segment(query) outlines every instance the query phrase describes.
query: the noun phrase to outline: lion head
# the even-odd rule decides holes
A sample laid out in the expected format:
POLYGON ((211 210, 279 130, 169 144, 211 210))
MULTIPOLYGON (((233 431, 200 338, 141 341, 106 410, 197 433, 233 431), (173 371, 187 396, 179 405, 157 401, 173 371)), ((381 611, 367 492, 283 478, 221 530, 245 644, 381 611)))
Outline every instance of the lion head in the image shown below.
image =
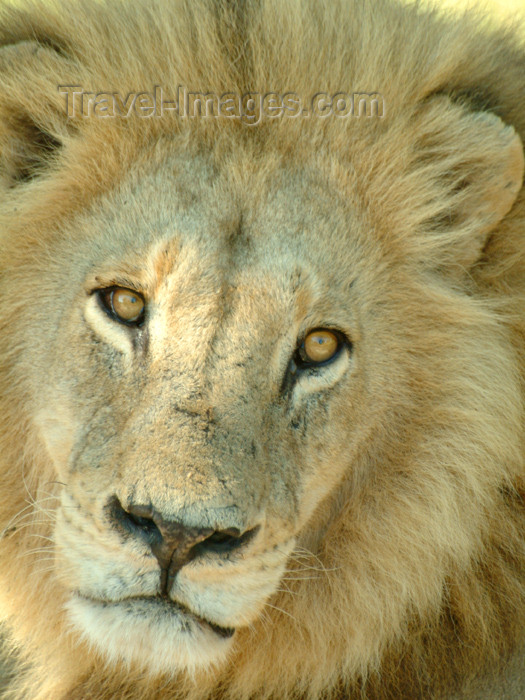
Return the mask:
POLYGON ((522 193, 524 56, 509 39, 478 31, 468 16, 456 28, 439 17, 381 2, 374 19, 360 3, 213 3, 71 3, 62 8, 3 9, 0 34, 1 316, 0 437, 2 604, 13 644, 30 668, 13 687, 19 698, 190 698, 449 697, 456 687, 519 647, 523 622, 523 398, 524 206, 522 193), (311 96, 320 85, 329 95, 381 88, 383 111, 368 115, 266 115, 257 124, 220 115, 107 114, 107 103, 116 93, 123 104, 157 85, 179 85, 209 93, 311 96), (68 113, 73 92, 89 95, 77 114, 68 113))

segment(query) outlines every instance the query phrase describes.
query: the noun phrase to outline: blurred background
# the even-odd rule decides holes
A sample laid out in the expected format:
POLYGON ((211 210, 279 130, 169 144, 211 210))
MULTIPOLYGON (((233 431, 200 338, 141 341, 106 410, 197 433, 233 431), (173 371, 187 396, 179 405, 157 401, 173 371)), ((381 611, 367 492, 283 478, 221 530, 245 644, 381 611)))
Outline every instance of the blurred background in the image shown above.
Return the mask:
POLYGON ((493 15, 497 21, 508 21, 521 15, 522 24, 525 17, 525 0, 438 0, 434 3, 439 6, 443 6, 453 11, 462 10, 471 6, 477 6, 487 11, 487 13, 493 15))
MULTIPOLYGON (((519 27, 521 35, 525 38, 525 0, 420 0, 422 5, 432 5, 445 8, 448 13, 462 12, 466 9, 473 7, 478 9, 484 13, 496 23, 503 24, 513 24, 519 27)), ((401 0, 404 2, 412 2, 415 0, 401 0)))

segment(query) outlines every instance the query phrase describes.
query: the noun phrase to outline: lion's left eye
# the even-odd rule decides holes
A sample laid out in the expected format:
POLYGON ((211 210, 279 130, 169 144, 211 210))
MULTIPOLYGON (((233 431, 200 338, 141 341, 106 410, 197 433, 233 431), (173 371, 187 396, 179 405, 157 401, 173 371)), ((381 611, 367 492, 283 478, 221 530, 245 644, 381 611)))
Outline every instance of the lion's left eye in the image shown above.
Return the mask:
POLYGON ((97 292, 100 303, 106 312, 113 318, 118 321, 127 325, 137 326, 143 321, 145 308, 145 299, 138 293, 129 289, 117 287, 102 289, 97 292))
POLYGON ((329 362, 337 356, 343 344, 344 339, 341 333, 337 331, 329 329, 316 329, 308 333, 301 344, 298 348, 294 357, 295 364, 299 367, 311 367, 329 362))

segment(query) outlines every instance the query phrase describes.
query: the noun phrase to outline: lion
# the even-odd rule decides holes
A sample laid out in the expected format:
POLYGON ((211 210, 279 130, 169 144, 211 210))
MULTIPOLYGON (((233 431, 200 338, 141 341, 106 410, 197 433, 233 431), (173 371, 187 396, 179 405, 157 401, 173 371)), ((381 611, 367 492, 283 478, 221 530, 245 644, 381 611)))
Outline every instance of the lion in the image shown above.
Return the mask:
POLYGON ((347 700, 524 698, 525 690, 525 198, 523 190, 525 115, 525 49, 511 30, 493 29, 476 13, 454 18, 392 1, 227 0, 92 0, 40 3, 23 0, 0 9, 0 406, 0 585, 6 656, 15 666, 4 697, 21 700, 347 700))

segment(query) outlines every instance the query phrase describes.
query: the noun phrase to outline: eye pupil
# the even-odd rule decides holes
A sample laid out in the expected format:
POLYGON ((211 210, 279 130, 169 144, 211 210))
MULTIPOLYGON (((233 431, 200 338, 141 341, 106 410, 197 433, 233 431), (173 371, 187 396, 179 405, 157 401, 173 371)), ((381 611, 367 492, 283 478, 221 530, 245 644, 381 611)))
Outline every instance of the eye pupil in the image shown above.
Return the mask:
POLYGON ((99 297, 105 309, 113 318, 124 323, 131 324, 138 324, 142 319, 145 306, 144 300, 139 293, 123 288, 111 288, 99 291, 99 297))
POLYGON ((318 364, 328 361, 335 356, 340 347, 340 340, 339 335, 332 331, 322 329, 313 331, 307 334, 304 341, 301 354, 303 361, 307 363, 318 364))

